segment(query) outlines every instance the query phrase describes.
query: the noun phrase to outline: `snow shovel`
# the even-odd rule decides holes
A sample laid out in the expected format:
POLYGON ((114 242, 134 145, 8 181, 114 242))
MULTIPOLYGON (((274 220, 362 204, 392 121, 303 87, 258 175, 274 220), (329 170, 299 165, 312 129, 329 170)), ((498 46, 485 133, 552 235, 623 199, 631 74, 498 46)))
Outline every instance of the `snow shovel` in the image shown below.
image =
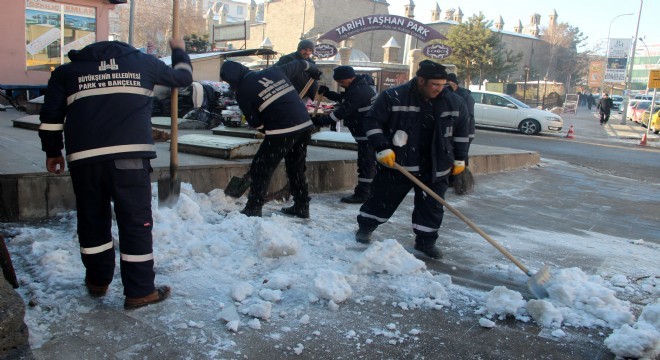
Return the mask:
MULTIPOLYGON (((251 185, 251 179, 249 173, 241 177, 234 176, 231 178, 224 191, 225 194, 234 198, 240 198, 251 185)), ((299 98, 302 99, 312 85, 315 79, 310 78, 303 89, 299 94, 299 98)))
MULTIPOLYGON (((170 152, 170 170, 169 175, 158 180, 158 184, 159 206, 172 208, 178 201, 180 193, 181 183, 178 174, 178 88, 172 88, 171 93, 171 129, 170 152)), ((177 38, 179 31, 179 11, 178 0, 173 0, 173 17, 172 38, 177 38)))
POLYGON ((399 171, 433 198, 459 218, 480 235, 523 271, 530 278, 527 283, 529 289, 534 296, 539 299, 546 298, 549 296, 543 285, 550 280, 549 266, 545 266, 535 274, 529 270, 499 243, 493 239, 468 218, 449 204, 437 194, 430 189, 418 179, 399 164, 395 162, 393 168, 399 171))

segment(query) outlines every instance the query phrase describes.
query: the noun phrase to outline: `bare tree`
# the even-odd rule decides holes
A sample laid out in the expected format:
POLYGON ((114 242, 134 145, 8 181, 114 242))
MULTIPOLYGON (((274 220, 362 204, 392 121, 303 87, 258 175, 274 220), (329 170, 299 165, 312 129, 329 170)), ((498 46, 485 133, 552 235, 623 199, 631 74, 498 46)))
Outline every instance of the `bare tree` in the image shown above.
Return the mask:
MULTIPOLYGON (((138 48, 152 47, 160 55, 169 53, 168 39, 172 36, 172 0, 135 0, 134 9, 133 32, 133 45, 138 48)), ((207 32, 203 16, 204 12, 202 0, 181 0, 179 4, 180 24, 180 36, 195 34, 203 35, 207 32)), ((128 4, 115 7, 118 14, 117 19, 120 23, 120 31, 119 35, 122 40, 127 41, 129 30, 130 12, 128 4)))

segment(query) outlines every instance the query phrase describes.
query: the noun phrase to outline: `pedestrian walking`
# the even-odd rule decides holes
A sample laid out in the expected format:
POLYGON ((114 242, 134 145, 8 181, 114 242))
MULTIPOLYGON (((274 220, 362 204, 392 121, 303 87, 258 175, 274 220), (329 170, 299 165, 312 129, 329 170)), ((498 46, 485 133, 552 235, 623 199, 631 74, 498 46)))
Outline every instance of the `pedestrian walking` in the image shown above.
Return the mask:
POLYGON ((252 71, 238 62, 226 61, 222 66, 220 72, 221 79, 227 82, 235 93, 236 99, 249 125, 265 134, 264 138, 251 164, 249 172, 251 184, 247 203, 241 212, 246 215, 260 217, 265 196, 274 171, 283 158, 285 161, 286 173, 294 202, 293 206, 282 208, 283 213, 303 218, 309 218, 309 200, 308 185, 305 173, 307 148, 314 127, 306 108, 289 79, 301 72, 306 72, 315 79, 320 78, 320 71, 310 62, 299 60, 280 66, 276 66, 260 71, 252 71))
POLYGON ((605 93, 598 103, 597 109, 599 109, 600 121, 600 125, 603 125, 607 123, 609 119, 610 115, 611 109, 613 106, 613 102, 611 98, 610 99, 607 93, 605 93))
POLYGON ((371 184, 376 172, 376 163, 375 152, 370 145, 362 125, 363 118, 371 108, 372 103, 377 94, 372 78, 367 75, 357 75, 351 66, 338 66, 333 71, 333 79, 345 90, 342 94, 329 90, 328 86, 319 86, 319 94, 338 103, 330 114, 318 117, 313 119, 314 124, 318 126, 329 126, 343 120, 357 143, 358 147, 358 161, 357 165, 358 177, 357 185, 352 195, 340 198, 343 203, 363 203, 369 197, 371 184))
POLYGON ((588 108, 590 111, 595 104, 595 99, 592 93, 589 93, 589 96, 588 94, 587 99, 588 108))
MULTIPOLYGON (((298 44, 296 51, 281 57, 279 59, 275 64, 275 66, 281 66, 297 60, 303 60, 315 64, 315 63, 311 58, 314 48, 314 43, 309 40, 301 40, 298 44)), ((293 85, 297 93, 300 94, 310 79, 310 74, 306 72, 300 72, 292 75, 289 79, 293 85)), ((318 89, 318 84, 315 82, 309 89, 306 94, 303 94, 303 99, 306 104, 308 99, 314 99, 318 89)))
POLYGON ((443 198, 448 186, 448 175, 464 172, 469 143, 469 127, 468 110, 464 100, 450 91, 443 91, 447 81, 447 73, 444 66, 429 60, 425 60, 420 63, 415 77, 407 83, 381 92, 364 120, 364 129, 377 154, 377 159, 380 164, 372 185, 372 195, 361 207, 357 220, 359 228, 356 234, 356 241, 370 244, 373 231, 388 220, 412 188, 415 192, 412 219, 412 227, 415 234, 415 249, 433 259, 442 258, 441 250, 435 245, 443 217, 443 207, 402 174, 391 168, 395 161, 418 178, 433 191, 443 198))
POLYGON ((104 296, 114 276, 115 252, 111 231, 113 207, 115 213, 119 236, 120 268, 125 298, 124 307, 130 309, 160 302, 170 294, 170 286, 155 286, 151 200, 150 159, 156 157, 151 124, 153 86, 182 87, 192 84, 192 67, 182 39, 171 39, 172 69, 154 56, 145 54, 130 45, 115 41, 102 41, 68 53, 71 62, 57 67, 51 74, 40 116, 39 136, 46 155, 46 167, 49 172, 59 174, 64 170, 65 162, 61 150, 66 147, 66 157, 76 199, 78 240, 80 244, 81 258, 86 270, 85 283, 90 296, 104 296))

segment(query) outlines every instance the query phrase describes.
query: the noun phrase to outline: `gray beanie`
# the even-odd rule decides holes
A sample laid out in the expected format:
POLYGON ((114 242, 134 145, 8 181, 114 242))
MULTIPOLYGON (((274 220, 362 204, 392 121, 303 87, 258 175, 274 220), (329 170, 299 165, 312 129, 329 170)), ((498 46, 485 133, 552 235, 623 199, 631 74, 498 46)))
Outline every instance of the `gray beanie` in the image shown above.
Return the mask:
POLYGON ((301 40, 298 45, 297 50, 299 51, 303 49, 314 49, 314 44, 312 41, 308 40, 301 40))

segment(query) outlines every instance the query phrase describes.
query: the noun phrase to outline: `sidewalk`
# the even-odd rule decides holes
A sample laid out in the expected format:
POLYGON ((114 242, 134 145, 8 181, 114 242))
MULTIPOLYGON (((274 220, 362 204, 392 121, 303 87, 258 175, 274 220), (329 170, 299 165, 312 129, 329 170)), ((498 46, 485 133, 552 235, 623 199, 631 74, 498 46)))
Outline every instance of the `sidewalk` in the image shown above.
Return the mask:
MULTIPOLYGON (((632 144, 639 144, 647 130, 639 124, 628 120, 625 125, 621 124, 621 115, 617 111, 613 111, 607 124, 603 126, 599 122, 599 115, 595 107, 590 110, 586 107, 578 107, 578 114, 565 114, 561 115, 564 121, 564 128, 562 131, 565 135, 572 124, 574 127, 574 136, 576 140, 601 142, 606 140, 622 142, 632 144)), ((647 138, 647 146, 652 147, 660 147, 660 136, 649 131, 647 138)))

